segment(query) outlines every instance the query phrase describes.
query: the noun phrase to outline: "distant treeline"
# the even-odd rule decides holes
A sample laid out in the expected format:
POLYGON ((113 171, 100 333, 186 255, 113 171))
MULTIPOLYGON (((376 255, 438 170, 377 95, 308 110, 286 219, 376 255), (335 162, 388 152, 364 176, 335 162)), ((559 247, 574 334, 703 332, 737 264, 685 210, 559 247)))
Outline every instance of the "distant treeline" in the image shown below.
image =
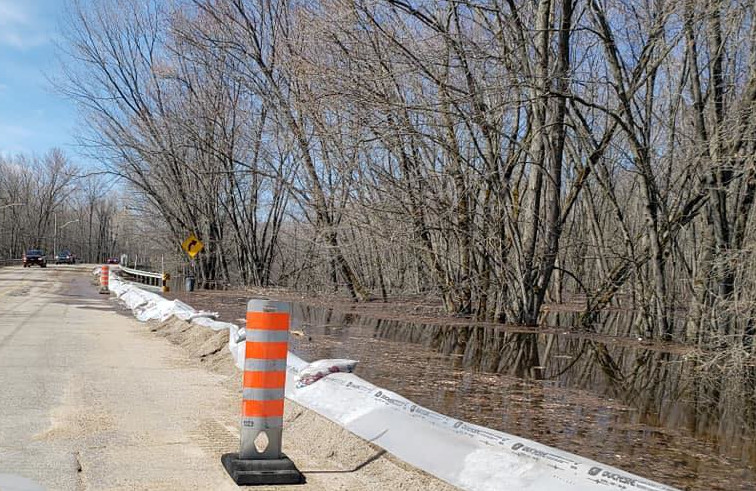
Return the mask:
POLYGON ((61 151, 54 149, 43 156, 20 155, 0 157, 0 259, 19 259, 28 248, 42 249, 48 256, 48 262, 54 262, 54 253, 69 249, 81 262, 100 262, 117 250, 117 235, 115 222, 118 210, 118 200, 113 190, 113 180, 100 176, 80 177, 79 171, 61 151))
POLYGON ((756 189, 756 32, 754 2, 705 0, 630 2, 619 0, 189 0, 176 2, 114 0, 72 10, 68 31, 66 79, 60 88, 79 102, 88 125, 85 141, 111 171, 128 181, 135 203, 174 246, 193 231, 206 245, 197 262, 201 282, 345 291, 356 300, 410 293, 438 294, 449 312, 522 324, 536 324, 546 302, 579 301, 585 311, 575 322, 590 330, 606 308, 623 307, 637 311, 636 333, 668 339, 721 342, 749 346, 754 330, 753 206, 756 189))

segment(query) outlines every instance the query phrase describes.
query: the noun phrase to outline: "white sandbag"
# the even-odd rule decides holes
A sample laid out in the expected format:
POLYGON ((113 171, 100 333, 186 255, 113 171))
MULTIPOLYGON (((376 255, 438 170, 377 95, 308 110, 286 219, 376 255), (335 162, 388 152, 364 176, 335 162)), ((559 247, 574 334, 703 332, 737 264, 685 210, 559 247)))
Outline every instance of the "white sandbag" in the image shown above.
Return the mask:
POLYGON ((344 359, 323 359, 310 363, 299 371, 297 379, 297 387, 303 387, 312 384, 325 377, 334 373, 352 373, 358 362, 354 360, 344 359))

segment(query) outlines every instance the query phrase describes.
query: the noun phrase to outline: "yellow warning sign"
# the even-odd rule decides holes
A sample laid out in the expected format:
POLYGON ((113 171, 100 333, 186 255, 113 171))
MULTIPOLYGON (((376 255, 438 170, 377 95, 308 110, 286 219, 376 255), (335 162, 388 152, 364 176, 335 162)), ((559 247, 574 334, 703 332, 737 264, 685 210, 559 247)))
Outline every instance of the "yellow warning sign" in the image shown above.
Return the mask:
POLYGON ((182 248, 192 259, 202 250, 204 246, 202 242, 192 233, 182 244, 182 248))

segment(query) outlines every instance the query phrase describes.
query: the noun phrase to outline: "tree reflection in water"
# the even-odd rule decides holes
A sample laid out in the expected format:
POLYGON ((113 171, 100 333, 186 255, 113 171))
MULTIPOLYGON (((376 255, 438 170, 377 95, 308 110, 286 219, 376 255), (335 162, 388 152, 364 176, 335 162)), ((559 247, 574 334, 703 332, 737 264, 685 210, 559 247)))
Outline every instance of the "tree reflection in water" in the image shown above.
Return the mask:
MULTIPOLYGON (((391 320, 377 320, 299 305, 294 314, 296 329, 302 329, 307 335, 293 340, 292 348, 307 359, 348 357, 360 360, 358 374, 378 385, 397 392, 428 408, 471 422, 532 438, 648 476, 648 465, 664 461, 667 466, 652 477, 676 486, 688 486, 692 489, 715 489, 723 458, 728 460, 728 472, 741 482, 753 482, 756 477, 748 467, 756 464, 755 419, 756 367, 750 365, 740 370, 707 368, 703 371, 682 346, 645 345, 632 336, 634 319, 625 312, 607 315, 593 333, 572 333, 573 315, 561 313, 547 318, 545 332, 526 332, 502 325, 470 326, 448 326, 415 324, 391 320)), ((725 490, 733 486, 720 483, 725 490)))

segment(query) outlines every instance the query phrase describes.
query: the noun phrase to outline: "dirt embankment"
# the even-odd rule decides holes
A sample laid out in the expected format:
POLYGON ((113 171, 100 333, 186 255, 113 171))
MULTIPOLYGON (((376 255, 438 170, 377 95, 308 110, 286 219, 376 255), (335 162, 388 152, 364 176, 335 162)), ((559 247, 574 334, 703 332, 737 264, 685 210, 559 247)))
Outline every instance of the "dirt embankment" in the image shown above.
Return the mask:
MULTIPOLYGON (((348 490, 383 490, 387 489, 406 490, 450 490, 454 487, 397 459, 380 448, 352 434, 348 431, 313 412, 287 399, 285 407, 283 450, 306 476, 307 484, 301 489, 348 490)), ((216 373, 223 375, 224 384, 229 390, 238 392, 241 402, 241 373, 235 366, 232 357, 227 348, 228 331, 215 332, 174 318, 161 323, 149 323, 150 331, 183 348, 191 359, 216 373)), ((238 429, 238 421, 233 425, 238 429)), ((222 449, 229 452, 234 449, 222 449)))

